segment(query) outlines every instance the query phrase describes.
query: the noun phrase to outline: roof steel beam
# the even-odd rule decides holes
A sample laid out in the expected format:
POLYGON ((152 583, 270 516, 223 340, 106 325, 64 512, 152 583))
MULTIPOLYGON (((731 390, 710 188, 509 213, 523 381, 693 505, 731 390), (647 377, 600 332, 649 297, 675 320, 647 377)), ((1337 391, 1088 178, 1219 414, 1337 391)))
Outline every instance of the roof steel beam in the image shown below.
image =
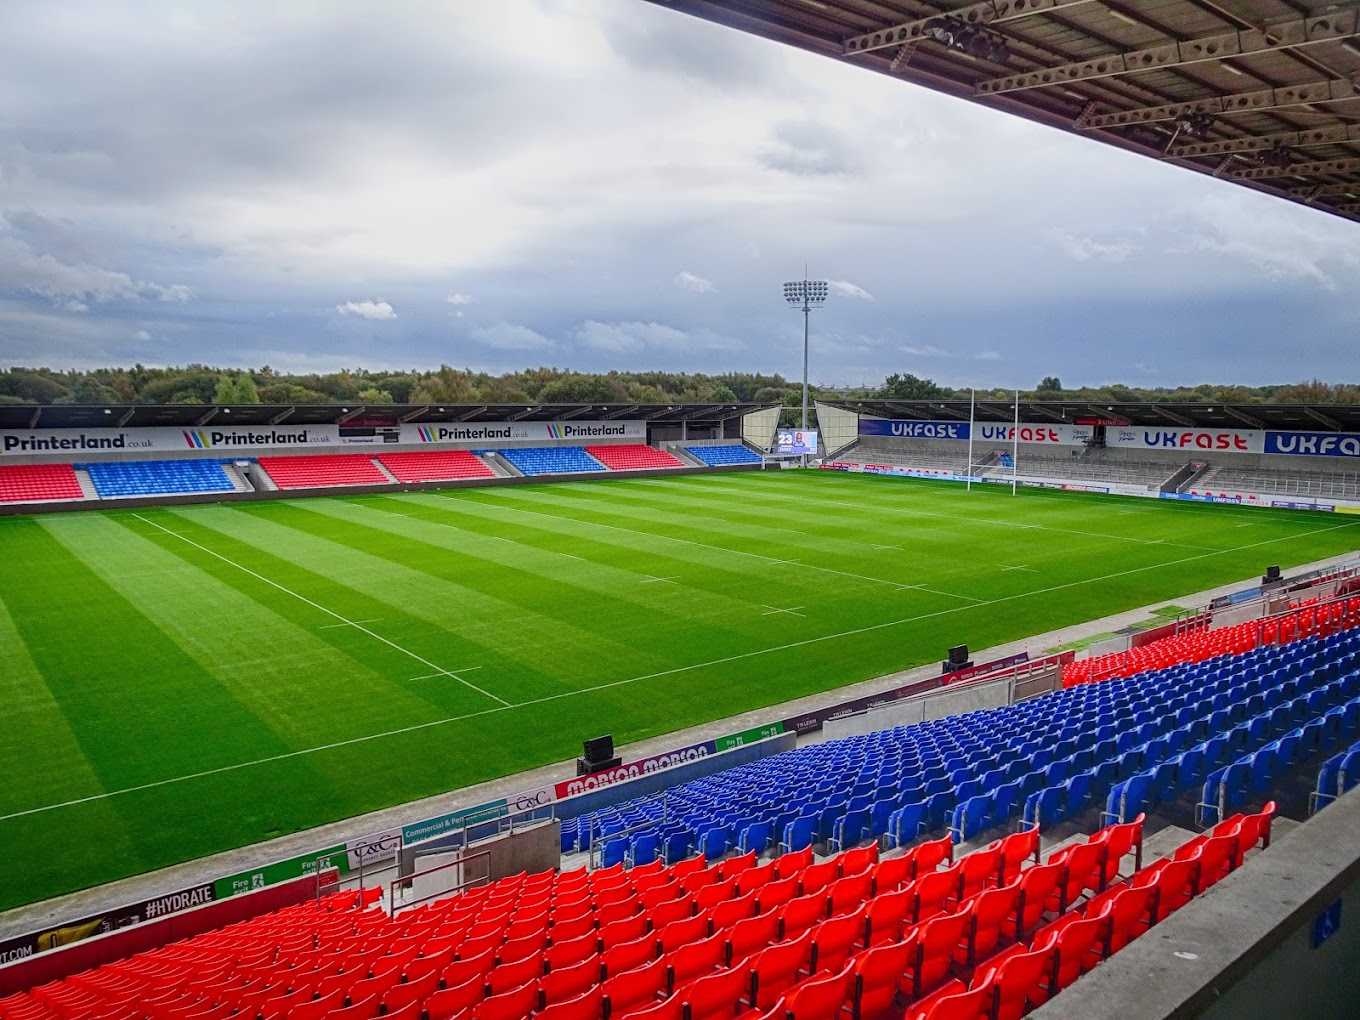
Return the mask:
POLYGON ((1348 197, 1360 195, 1360 185, 1350 184, 1324 184, 1291 189, 1290 194, 1295 197, 1307 200, 1328 197, 1348 197))
POLYGON ((1337 124, 1303 130, 1280 132, 1262 135, 1250 135, 1227 139, 1204 142, 1185 142, 1171 146, 1163 156, 1170 159, 1268 150, 1279 146, 1294 147, 1304 147, 1360 140, 1360 124, 1337 124))
POLYGON ((1302 409, 1304 413, 1335 431, 1341 431, 1342 427, 1340 423, 1312 408, 1305 405, 1302 409))
POLYGON ((1009 21, 1019 18, 1092 2, 1092 0, 994 0, 983 1, 953 10, 941 11, 932 15, 848 38, 843 43, 844 55, 853 55, 913 43, 925 38, 926 26, 944 17, 960 19, 966 23, 980 27, 1009 21))
POLYGON ((1266 429, 1265 423, 1259 419, 1233 407, 1225 405, 1223 409, 1228 415, 1246 424, 1255 429, 1266 429))
POLYGON ((1304 176, 1319 174, 1337 174, 1348 173, 1360 170, 1360 158, 1339 159, 1299 162, 1278 166, 1249 167, 1238 170, 1229 171, 1222 176, 1231 180, 1256 180, 1299 175, 1304 176))
POLYGON ((1193 427, 1196 422, 1182 415, 1174 413, 1161 405, 1154 405, 1151 410, 1176 424, 1186 427, 1193 427))
POLYGON ((1217 62, 1229 57, 1244 56, 1344 40, 1357 34, 1357 11, 1349 9, 1307 18, 1297 18, 1277 23, 1262 29, 1241 30, 1183 42, 1173 41, 1139 50, 1113 54, 983 81, 976 85, 978 95, 998 94, 1146 71, 1151 71, 1203 62, 1217 62))
POLYGON ((1102 115, 1083 113, 1072 126, 1079 130, 1092 130, 1173 120, 1195 113, 1221 114, 1244 113, 1288 107, 1360 99, 1360 84, 1346 79, 1333 79, 1299 85, 1285 86, 1156 106, 1135 108, 1102 115))

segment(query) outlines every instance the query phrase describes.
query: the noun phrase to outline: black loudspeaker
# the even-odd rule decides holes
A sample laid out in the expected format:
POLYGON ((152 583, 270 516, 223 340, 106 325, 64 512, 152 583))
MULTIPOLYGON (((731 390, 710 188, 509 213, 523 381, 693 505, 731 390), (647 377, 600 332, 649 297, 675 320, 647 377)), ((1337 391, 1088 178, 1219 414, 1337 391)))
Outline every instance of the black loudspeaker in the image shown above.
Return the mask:
POLYGON ((971 667, 973 663, 968 657, 968 646, 965 644, 949 648, 949 658, 942 665, 942 674, 946 674, 971 667))
POLYGON ((614 757, 612 734, 583 741, 583 756, 585 761, 593 764, 608 761, 614 757))
POLYGON ((1267 566, 1266 574, 1262 578, 1262 583, 1266 585, 1275 584, 1279 584, 1282 579, 1280 568, 1278 565, 1267 566))

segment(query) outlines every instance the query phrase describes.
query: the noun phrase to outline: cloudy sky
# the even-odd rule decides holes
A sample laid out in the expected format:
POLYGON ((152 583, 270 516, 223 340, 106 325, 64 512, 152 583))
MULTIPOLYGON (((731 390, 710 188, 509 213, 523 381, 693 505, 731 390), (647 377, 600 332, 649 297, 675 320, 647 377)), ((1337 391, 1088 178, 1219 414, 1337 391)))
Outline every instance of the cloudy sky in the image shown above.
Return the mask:
POLYGON ((640 0, 290 0, 286 1, 7 0, 0 7, 0 364, 63 367, 200 362, 297 370, 454 365, 497 371, 533 365, 633 369, 801 371, 801 318, 783 306, 781 284, 803 272, 832 281, 832 296, 813 322, 812 378, 823 383, 860 383, 905 370, 956 385, 1030 385, 1050 373, 1070 384, 1351 380, 1360 376, 1360 226, 683 16, 640 0))

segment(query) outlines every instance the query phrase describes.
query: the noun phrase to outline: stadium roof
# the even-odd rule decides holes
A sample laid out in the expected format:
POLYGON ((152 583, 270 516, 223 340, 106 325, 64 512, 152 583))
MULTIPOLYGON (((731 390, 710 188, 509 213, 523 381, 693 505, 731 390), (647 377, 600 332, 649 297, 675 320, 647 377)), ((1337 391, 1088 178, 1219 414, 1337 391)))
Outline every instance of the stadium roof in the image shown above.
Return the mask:
POLYGON ((1289 0, 929 0, 651 0, 668 7, 850 63, 1350 218, 1360 219, 1360 45, 1356 2, 1325 4, 1289 0))
POLYGON ((646 420, 650 422, 722 421, 779 405, 775 403, 675 403, 641 404, 624 402, 607 404, 498 404, 252 405, 0 405, 0 429, 15 429, 168 426, 172 427, 294 425, 390 425, 403 423, 604 420, 646 420))
MULTIPOLYGON (((1167 429, 1192 428, 1257 429, 1291 431, 1360 431, 1360 405, 1240 404, 1163 402, 1113 403, 1081 401, 1019 401, 1019 420, 1032 424, 1099 420, 1114 425, 1129 425, 1167 429)), ((821 398, 819 402, 869 416, 900 420, 969 421, 970 400, 919 401, 870 399, 848 400, 821 398)), ((1012 400, 996 401, 978 400, 974 419, 985 422, 1012 422, 1015 416, 1015 406, 1012 400)))

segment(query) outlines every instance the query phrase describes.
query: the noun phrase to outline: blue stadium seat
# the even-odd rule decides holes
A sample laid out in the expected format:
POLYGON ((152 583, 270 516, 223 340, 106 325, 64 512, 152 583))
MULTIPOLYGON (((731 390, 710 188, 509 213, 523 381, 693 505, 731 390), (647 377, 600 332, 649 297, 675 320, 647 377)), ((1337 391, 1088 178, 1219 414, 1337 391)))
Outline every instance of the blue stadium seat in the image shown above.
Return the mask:
POLYGON ((525 476, 606 471, 605 466, 591 456, 581 446, 564 446, 560 447, 522 447, 501 449, 494 451, 513 465, 525 476))
POLYGON ((716 466, 729 464, 760 463, 763 458, 742 444, 731 444, 729 445, 703 446, 685 446, 684 451, 709 466, 716 466))
POLYGON ((147 461, 107 461, 76 465, 87 472, 101 498, 234 491, 234 485, 221 466, 231 462, 214 459, 172 459, 147 461))

